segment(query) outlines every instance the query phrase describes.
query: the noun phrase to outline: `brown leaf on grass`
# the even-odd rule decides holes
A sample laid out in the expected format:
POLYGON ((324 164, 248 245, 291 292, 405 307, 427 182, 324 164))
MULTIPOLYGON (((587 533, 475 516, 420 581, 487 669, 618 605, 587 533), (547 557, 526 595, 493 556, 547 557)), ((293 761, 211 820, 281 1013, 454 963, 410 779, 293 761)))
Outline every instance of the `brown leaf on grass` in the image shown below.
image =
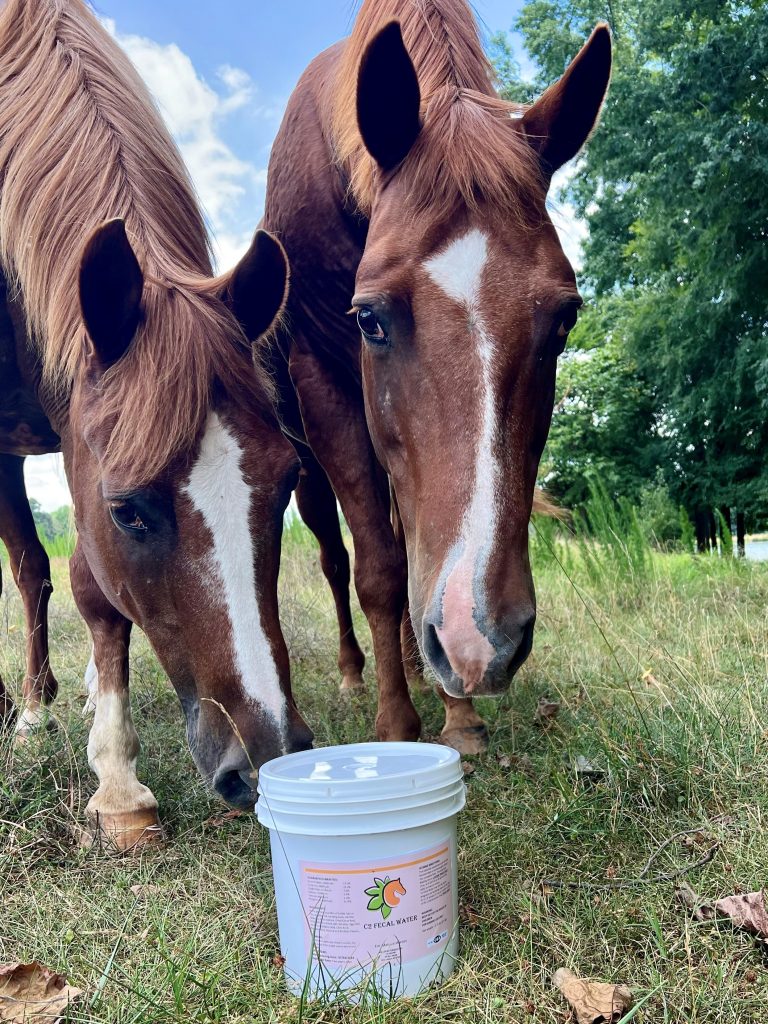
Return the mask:
POLYGON ((497 753, 497 763, 502 769, 509 770, 518 771, 531 777, 535 776, 536 772, 533 763, 527 754, 517 755, 511 755, 503 753, 497 753))
POLYGON ((553 975, 553 986, 560 991, 575 1013, 578 1024, 611 1024, 620 1020, 633 1004, 633 997, 630 989, 623 985, 589 981, 581 979, 565 968, 561 968, 553 975))
POLYGON ((151 897, 163 892, 161 885, 149 884, 136 884, 129 887, 131 892, 131 893, 138 898, 151 897))
POLYGON ((541 728, 545 729, 550 727, 560 711, 561 706, 560 702, 551 700, 545 697, 541 697, 538 702, 536 710, 534 714, 533 724, 541 728))
POLYGON ((693 919, 701 922, 710 921, 714 918, 715 914, 714 908, 702 900, 700 896, 684 881, 680 881, 675 890, 676 898, 692 911, 693 919))
POLYGON ((237 819, 243 816, 244 812, 239 810, 233 810, 217 815, 213 816, 207 819, 203 822, 203 825, 215 828, 220 828, 230 821, 237 819))
POLYGON ((768 910, 765 889, 761 891, 727 897, 716 901, 714 905, 716 911, 720 914, 728 917, 735 926, 745 930, 761 939, 768 940, 768 910))
POLYGON ((476 766, 470 762, 465 760, 461 762, 462 769, 465 776, 473 774, 476 770, 476 766))
POLYGON ((468 904, 463 903, 459 905, 459 916, 463 926, 470 930, 476 929, 479 925, 480 921, 480 917, 475 908, 468 904))
POLYGON ((30 964, 13 963, 0 965, 0 1021, 4 1024, 57 1024, 67 1012, 68 1008, 78 1001, 83 991, 69 986, 63 976, 35 962, 30 964))
POLYGON ((658 680, 653 673, 652 670, 648 669, 643 673, 641 678, 643 682, 650 686, 655 686, 661 689, 661 685, 658 680))

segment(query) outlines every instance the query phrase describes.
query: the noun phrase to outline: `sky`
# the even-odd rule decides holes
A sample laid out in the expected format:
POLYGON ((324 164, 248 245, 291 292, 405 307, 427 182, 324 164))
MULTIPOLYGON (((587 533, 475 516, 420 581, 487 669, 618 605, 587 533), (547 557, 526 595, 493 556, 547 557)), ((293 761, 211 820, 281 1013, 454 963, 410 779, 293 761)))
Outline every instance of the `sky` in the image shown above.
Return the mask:
MULTIPOLYGON (((214 4, 176 0, 95 0, 95 11, 126 50, 151 90, 189 167, 209 223, 221 271, 233 265, 244 252, 262 214, 269 152, 287 101, 301 73, 315 55, 350 32, 357 0, 219 0, 214 4)), ((28 492, 48 510, 70 502, 60 456, 40 456, 26 459, 25 470, 28 492)), ((523 0, 474 0, 474 7, 481 25, 487 33, 511 29, 523 0)), ((552 213, 569 257, 578 264, 583 228, 565 207, 552 213)), ((518 38, 511 39, 524 73, 532 71, 518 38)))

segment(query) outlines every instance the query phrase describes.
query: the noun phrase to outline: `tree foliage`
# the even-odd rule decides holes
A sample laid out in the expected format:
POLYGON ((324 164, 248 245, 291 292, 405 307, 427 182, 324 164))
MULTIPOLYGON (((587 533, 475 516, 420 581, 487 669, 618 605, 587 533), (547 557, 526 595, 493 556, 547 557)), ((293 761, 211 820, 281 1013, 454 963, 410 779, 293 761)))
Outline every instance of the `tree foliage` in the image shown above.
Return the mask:
MULTIPOLYGON (((608 21, 614 33, 615 71, 601 123, 565 188, 567 198, 590 226, 584 250, 584 283, 595 304, 589 347, 596 353, 578 370, 566 363, 562 387, 576 374, 595 403, 606 402, 600 422, 590 432, 585 415, 568 414, 578 443, 585 443, 612 488, 632 490, 617 441, 622 418, 615 406, 625 385, 628 417, 637 414, 640 445, 632 472, 652 475, 656 459, 670 488, 692 513, 702 506, 735 506, 763 519, 768 512, 768 186, 768 13, 764 0, 607 0, 528 0, 516 24, 540 72, 537 82, 524 84, 509 51, 497 36, 492 53, 508 94, 522 100, 561 75, 598 19, 608 21), (611 327, 601 348, 595 335, 608 319, 611 327)), ((565 444, 566 426, 555 419, 553 446, 565 444)), ((558 486, 567 494, 573 483, 560 475, 558 486)))

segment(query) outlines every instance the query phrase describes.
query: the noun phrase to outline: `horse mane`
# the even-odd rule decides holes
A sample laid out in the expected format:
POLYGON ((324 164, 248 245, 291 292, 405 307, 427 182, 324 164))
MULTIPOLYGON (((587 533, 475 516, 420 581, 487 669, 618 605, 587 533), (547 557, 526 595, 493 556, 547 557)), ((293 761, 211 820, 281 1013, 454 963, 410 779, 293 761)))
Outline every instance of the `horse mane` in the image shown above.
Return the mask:
POLYGON ((193 444, 218 383, 244 391, 250 380, 250 401, 270 406, 271 392, 265 375, 258 380, 241 330, 215 291, 225 280, 213 281, 208 237, 191 182, 180 156, 148 92, 128 58, 82 0, 6 0, 0 11, 0 258, 9 283, 22 299, 30 340, 40 357, 44 389, 66 399, 82 364, 86 338, 79 302, 79 268, 85 242, 99 223, 121 217, 145 276, 142 323, 127 353, 101 379, 97 417, 110 428, 104 470, 120 468, 135 486, 156 476, 175 455, 193 444))
POLYGON ((336 158, 349 182, 349 191, 362 213, 369 216, 376 189, 376 165, 365 148, 357 126, 356 102, 358 71, 369 41, 389 22, 397 20, 420 83, 422 131, 397 173, 405 181, 410 204, 420 212, 430 211, 436 220, 450 217, 460 201, 474 209, 480 202, 527 223, 532 206, 540 206, 546 190, 536 155, 515 124, 524 108, 500 99, 494 88, 494 72, 484 53, 474 16, 466 0, 364 0, 340 59, 331 101, 331 132, 336 158))

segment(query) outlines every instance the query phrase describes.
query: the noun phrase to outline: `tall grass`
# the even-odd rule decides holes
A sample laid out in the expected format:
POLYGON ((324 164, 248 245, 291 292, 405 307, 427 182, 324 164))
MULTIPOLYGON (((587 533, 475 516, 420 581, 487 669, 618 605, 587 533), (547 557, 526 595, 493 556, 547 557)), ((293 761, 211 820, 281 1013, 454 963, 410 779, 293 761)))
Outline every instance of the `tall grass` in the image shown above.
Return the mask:
POLYGON ((594 479, 589 482, 589 498, 582 510, 572 515, 566 527, 556 520, 535 519, 532 545, 534 562, 539 565, 557 563, 570 575, 579 575, 595 586, 627 586, 633 588, 653 574, 654 563, 652 543, 642 525, 636 508, 626 499, 613 500, 600 480, 594 479))
POLYGON ((58 534, 52 538, 48 538, 39 530, 38 535, 49 557, 53 558, 57 557, 70 558, 74 552, 77 538, 74 529, 73 529, 64 534, 58 534))

